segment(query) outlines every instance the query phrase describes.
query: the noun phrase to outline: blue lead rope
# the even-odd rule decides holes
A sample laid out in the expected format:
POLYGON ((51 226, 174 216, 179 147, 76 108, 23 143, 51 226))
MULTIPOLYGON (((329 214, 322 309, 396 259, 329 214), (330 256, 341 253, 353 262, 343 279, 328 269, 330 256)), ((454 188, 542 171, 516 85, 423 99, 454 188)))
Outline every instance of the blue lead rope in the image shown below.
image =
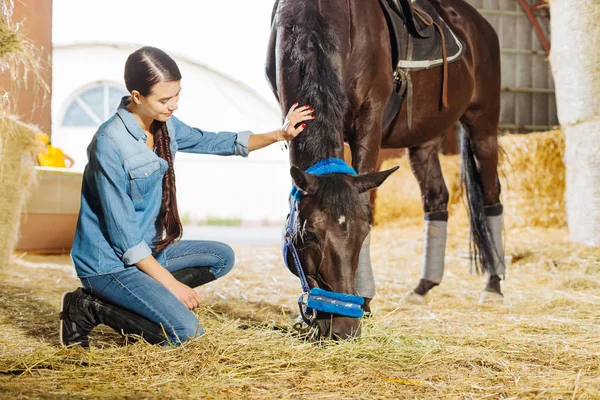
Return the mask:
POLYGON ((301 263, 294 244, 293 241, 293 234, 295 223, 295 216, 297 211, 298 201, 293 199, 290 206, 290 212, 289 223, 287 224, 285 236, 284 251, 283 253, 285 265, 288 266, 287 259, 287 252, 291 250, 293 259, 302 287, 303 293, 308 293, 310 289, 302 267, 301 268, 301 263))
MULTIPOLYGON (((289 218, 286 227, 283 249, 284 264, 289 268, 286 255, 291 251, 294 264, 301 283, 302 293, 298 301, 301 316, 308 325, 312 325, 316 314, 312 311, 320 311, 350 317, 361 318, 364 313, 361 307, 364 301, 363 297, 359 296, 327 291, 319 288, 310 289, 294 244, 294 230, 298 208, 298 203, 302 196, 302 191, 294 186, 290 194, 291 198, 289 218)), ((323 175, 333 173, 339 173, 353 175, 357 175, 354 169, 350 167, 341 159, 331 158, 317 163, 306 170, 308 174, 323 175)))

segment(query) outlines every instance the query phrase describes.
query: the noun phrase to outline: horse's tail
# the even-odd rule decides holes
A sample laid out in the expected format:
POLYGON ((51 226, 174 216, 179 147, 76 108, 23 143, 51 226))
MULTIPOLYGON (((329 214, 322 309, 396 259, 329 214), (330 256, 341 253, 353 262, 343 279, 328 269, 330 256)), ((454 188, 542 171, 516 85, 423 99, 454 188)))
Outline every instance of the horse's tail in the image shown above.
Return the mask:
MULTIPOLYGON (((343 73, 343 60, 339 47, 339 41, 329 23, 320 13, 317 0, 306 0, 281 3, 277 21, 281 33, 278 36, 278 42, 283 54, 283 66, 279 66, 278 75, 283 72, 283 79, 290 82, 287 90, 295 90, 294 96, 284 96, 289 101, 298 101, 301 105, 308 104, 315 109, 315 119, 308 124, 305 132, 319 132, 320 141, 329 141, 333 143, 322 143, 330 149, 340 145, 340 140, 348 107, 348 96, 340 78, 343 73)), ((288 107, 292 105, 281 103, 282 107, 288 107)))
POLYGON ((483 191, 480 174, 477 168, 476 162, 472 148, 471 141, 463 124, 459 122, 461 134, 461 152, 462 156, 461 177, 462 184, 467 197, 470 223, 470 251, 476 267, 477 271, 489 271, 490 266, 494 267, 493 254, 494 250, 492 234, 488 226, 487 219, 484 208, 483 191))

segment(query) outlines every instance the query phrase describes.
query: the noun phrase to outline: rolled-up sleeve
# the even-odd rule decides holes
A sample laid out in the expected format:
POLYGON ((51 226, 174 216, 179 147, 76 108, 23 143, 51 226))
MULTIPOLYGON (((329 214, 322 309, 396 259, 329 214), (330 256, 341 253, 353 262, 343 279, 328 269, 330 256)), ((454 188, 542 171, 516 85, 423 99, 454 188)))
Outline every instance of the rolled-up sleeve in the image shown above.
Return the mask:
POLYGON ((244 131, 242 132, 237 133, 237 137, 235 151, 235 155, 244 156, 242 157, 247 157, 249 154, 248 144, 250 136, 254 133, 250 131, 244 131))
POLYGON ((125 190, 128 184, 128 178, 122 162, 121 156, 116 146, 110 138, 105 136, 99 136, 89 154, 89 167, 93 172, 93 177, 98 196, 101 214, 100 221, 104 221, 109 243, 119 258, 127 265, 133 265, 152 254, 150 247, 143 239, 138 229, 135 217, 135 210, 131 199, 125 190))
POLYGON ((249 137, 254 133, 247 131, 237 133, 231 132, 221 132, 215 133, 193 128, 182 122, 173 115, 172 120, 175 131, 175 136, 177 143, 178 150, 183 152, 203 154, 222 155, 237 155, 247 157, 249 153, 248 146, 249 137))

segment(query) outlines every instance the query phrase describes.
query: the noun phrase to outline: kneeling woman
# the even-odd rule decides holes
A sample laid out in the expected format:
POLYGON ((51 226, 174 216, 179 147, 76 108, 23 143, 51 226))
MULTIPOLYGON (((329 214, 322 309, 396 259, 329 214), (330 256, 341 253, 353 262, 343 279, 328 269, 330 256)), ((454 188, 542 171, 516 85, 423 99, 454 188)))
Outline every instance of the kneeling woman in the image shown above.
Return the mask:
POLYGON ((88 162, 83 175, 81 206, 71 257, 83 287, 62 296, 60 335, 62 344, 66 346, 78 343, 89 348, 88 334, 96 325, 103 323, 124 334, 137 334, 151 343, 177 344, 204 333, 202 326, 192 311, 199 306, 200 298, 193 288, 224 276, 234 266, 234 253, 227 244, 207 241, 179 241, 182 231, 177 208, 173 159, 177 150, 192 153, 242 156, 280 140, 291 140, 305 128, 304 121, 314 118, 308 106, 292 106, 282 129, 262 134, 221 132, 217 134, 190 127, 171 115, 178 107, 181 75, 175 61, 160 49, 144 47, 129 55, 125 67, 125 84, 131 96, 124 98, 115 115, 100 126, 88 148, 88 162))

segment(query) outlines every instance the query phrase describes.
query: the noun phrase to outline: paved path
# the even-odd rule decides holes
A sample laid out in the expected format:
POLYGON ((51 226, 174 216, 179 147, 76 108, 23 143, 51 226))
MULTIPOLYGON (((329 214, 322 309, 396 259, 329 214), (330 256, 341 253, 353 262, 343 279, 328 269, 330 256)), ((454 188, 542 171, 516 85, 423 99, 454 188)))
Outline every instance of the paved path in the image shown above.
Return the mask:
POLYGON ((224 242, 233 247, 242 246, 260 246, 281 245, 281 234, 283 227, 276 226, 234 227, 208 226, 185 226, 183 230, 183 240, 211 240, 224 242))

